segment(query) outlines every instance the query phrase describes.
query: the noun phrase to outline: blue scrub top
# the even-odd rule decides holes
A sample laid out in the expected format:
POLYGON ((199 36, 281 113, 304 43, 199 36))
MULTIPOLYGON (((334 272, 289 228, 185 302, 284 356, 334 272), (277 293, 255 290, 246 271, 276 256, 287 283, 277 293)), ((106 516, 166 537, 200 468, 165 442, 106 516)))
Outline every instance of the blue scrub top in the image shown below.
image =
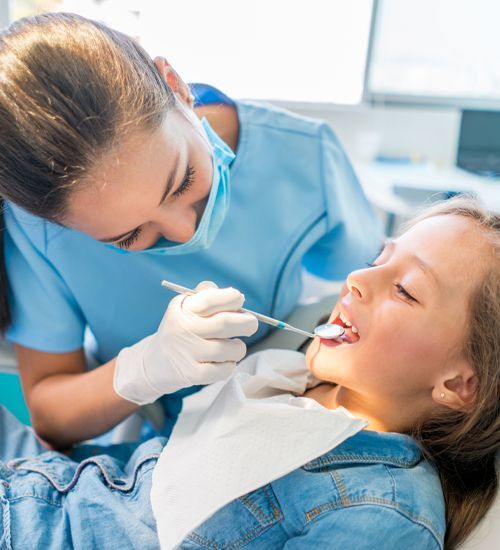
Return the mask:
MULTIPOLYGON (((340 279, 376 256, 382 237, 381 229, 339 142, 329 126, 319 121, 299 116, 266 104, 238 100, 235 104, 240 122, 239 144, 230 171, 230 208, 214 244, 207 250, 187 255, 170 256, 149 252, 121 254, 84 234, 40 219, 6 202, 5 211, 5 247, 13 322, 7 334, 9 340, 27 347, 48 352, 68 352, 82 347, 85 328, 89 327, 97 340, 97 359, 105 363, 121 350, 155 331, 173 294, 159 285, 163 278, 193 288, 200 280, 212 280, 220 286, 235 286, 246 295, 245 307, 282 319, 294 309, 300 293, 302 265, 322 278, 340 279)), ((270 328, 262 324, 250 342, 262 337, 270 328)))

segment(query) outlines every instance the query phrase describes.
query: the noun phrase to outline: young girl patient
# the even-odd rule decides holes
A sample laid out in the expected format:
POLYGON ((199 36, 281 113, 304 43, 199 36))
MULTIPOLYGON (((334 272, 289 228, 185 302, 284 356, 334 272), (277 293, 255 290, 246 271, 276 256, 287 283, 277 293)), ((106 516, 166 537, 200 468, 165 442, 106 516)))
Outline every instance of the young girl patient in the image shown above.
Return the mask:
MULTIPOLYGON (((321 382, 303 394, 325 413, 343 406, 352 416, 366 420, 368 426, 319 457, 224 506, 186 537, 181 548, 318 548, 339 549, 408 548, 454 548, 465 539, 489 509, 496 493, 495 454, 500 444, 500 216, 489 214, 471 200, 459 198, 435 206, 424 212, 399 238, 389 241, 371 266, 351 273, 329 320, 343 325, 347 333, 343 342, 314 339, 308 348, 302 368, 321 382)), ((122 446, 105 449, 78 448, 72 460, 58 453, 45 451, 4 416, 2 433, 1 498, 3 509, 3 544, 8 548, 154 548, 159 546, 149 498, 153 468, 166 441, 158 437, 135 448, 122 446), (30 453, 34 458, 17 458, 30 453)), ((261 357, 279 357, 279 351, 262 352, 261 357)), ((197 467, 209 475, 209 465, 202 462, 197 467)), ((254 355, 237 367, 236 375, 254 355)))

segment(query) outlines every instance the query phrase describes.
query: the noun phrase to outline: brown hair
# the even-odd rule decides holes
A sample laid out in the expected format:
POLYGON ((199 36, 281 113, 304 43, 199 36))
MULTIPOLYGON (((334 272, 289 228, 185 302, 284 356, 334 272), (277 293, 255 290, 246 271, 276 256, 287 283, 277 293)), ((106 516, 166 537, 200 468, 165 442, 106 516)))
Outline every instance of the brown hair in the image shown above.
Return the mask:
MULTIPOLYGON (((435 464, 438 470, 445 498, 447 527, 444 547, 451 550, 462 543, 478 524, 492 504, 498 489, 498 480, 495 468, 495 457, 500 445, 500 216, 487 211, 474 200, 466 197, 457 197, 429 208, 410 222, 409 227, 429 217, 451 215, 465 217, 479 226, 489 247, 490 256, 486 259, 484 277, 473 293, 470 300, 470 331, 465 342, 464 354, 475 371, 478 378, 478 386, 473 410, 466 412, 454 411, 446 409, 436 416, 423 422, 412 434, 420 444, 425 456, 435 464)), ((473 262, 475 258, 465 258, 464 262, 473 262)))
MULTIPOLYGON (((153 130, 160 126, 169 108, 175 104, 175 97, 157 70, 152 60, 135 40, 104 25, 73 14, 52 13, 19 20, 0 33, 0 196, 37 216, 56 222, 63 220, 71 189, 81 183, 100 159, 123 139, 126 132, 137 130, 153 130)), ((0 331, 4 331, 11 322, 7 298, 7 282, 2 237, 0 244, 0 331)), ((0 230, 4 229, 3 214, 0 214, 0 230)))

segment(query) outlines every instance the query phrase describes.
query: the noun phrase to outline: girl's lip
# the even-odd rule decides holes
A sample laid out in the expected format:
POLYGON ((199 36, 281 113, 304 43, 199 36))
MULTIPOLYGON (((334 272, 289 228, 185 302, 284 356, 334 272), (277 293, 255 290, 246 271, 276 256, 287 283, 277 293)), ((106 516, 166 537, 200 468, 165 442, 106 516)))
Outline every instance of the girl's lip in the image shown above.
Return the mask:
POLYGON ((339 341, 331 339, 320 339, 320 343, 321 345, 325 345, 327 347, 335 347, 340 345, 344 342, 339 342, 339 341))

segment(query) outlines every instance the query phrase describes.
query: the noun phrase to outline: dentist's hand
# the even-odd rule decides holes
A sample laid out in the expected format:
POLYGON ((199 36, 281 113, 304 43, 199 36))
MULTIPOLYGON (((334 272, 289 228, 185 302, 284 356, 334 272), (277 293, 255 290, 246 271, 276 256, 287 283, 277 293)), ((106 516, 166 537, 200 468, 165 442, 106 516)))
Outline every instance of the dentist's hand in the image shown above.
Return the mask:
POLYGON ((133 346, 121 350, 117 357, 114 378, 114 389, 122 398, 140 405, 151 403, 161 396, 189 386, 209 384, 229 377, 234 367, 246 354, 246 345, 240 340, 231 338, 239 336, 249 336, 255 333, 258 327, 258 321, 253 315, 237 311, 243 306, 244 296, 234 288, 219 289, 213 282, 202 282, 196 288, 196 294, 191 296, 179 295, 171 301, 156 333, 143 339, 133 346))

